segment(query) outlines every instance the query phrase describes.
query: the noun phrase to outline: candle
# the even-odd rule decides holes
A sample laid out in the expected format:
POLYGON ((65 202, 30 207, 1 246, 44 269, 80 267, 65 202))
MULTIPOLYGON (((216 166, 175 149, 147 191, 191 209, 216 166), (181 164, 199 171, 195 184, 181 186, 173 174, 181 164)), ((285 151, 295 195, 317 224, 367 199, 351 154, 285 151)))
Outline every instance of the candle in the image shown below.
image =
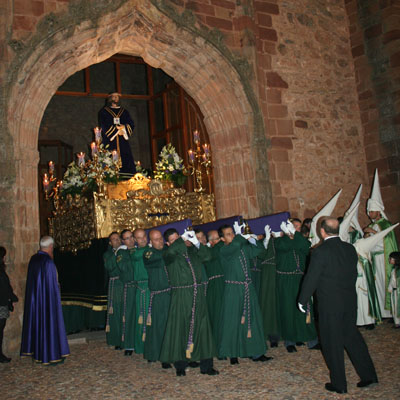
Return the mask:
POLYGON ((60 190, 61 190, 63 185, 63 181, 61 179, 58 184, 60 190))
POLYGON ((193 163, 194 162, 194 158, 195 158, 193 150, 189 149, 188 151, 189 159, 190 163, 193 163))
POLYGON ((94 157, 97 153, 98 151, 97 146, 95 142, 92 142, 91 145, 91 149, 92 157, 94 157))
POLYGON ((49 187, 49 183, 48 176, 45 172, 43 179, 43 188, 45 192, 46 194, 47 192, 49 187))
POLYGON ((207 155, 204 153, 202 156, 203 160, 206 161, 207 161, 207 155))
POLYGON ((201 147, 203 147, 204 153, 206 156, 208 158, 210 154, 210 149, 208 144, 205 144, 201 147))
POLYGON ((95 142, 98 144, 102 143, 101 142, 101 128, 97 127, 94 128, 95 138, 95 142))
POLYGON ((83 167, 85 163, 85 153, 83 152, 81 152, 77 154, 78 160, 78 165, 79 167, 83 167))
POLYGON ((198 130, 195 130, 193 133, 194 140, 195 144, 198 144, 200 141, 200 136, 198 130))
POLYGON ((55 167, 54 163, 53 161, 49 161, 49 171, 50 175, 53 175, 55 167))
POLYGON ((112 160, 113 162, 117 162, 119 158, 118 152, 115 150, 113 150, 112 153, 112 160))

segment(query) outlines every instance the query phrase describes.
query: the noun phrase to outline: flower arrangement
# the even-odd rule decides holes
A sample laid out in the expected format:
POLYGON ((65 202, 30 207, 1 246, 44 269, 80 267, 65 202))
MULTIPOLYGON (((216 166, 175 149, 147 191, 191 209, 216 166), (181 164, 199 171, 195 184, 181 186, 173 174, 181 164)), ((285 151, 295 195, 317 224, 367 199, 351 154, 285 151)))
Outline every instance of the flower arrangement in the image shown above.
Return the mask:
POLYGON ((156 164, 156 169, 154 172, 154 178, 166 181, 174 182, 176 185, 181 186, 185 183, 186 179, 187 179, 186 170, 183 163, 183 159, 178 155, 174 147, 171 143, 170 143, 163 147, 159 155, 159 160, 156 164))
POLYGON ((145 177, 149 177, 149 171, 142 166, 140 161, 135 161, 136 172, 141 174, 145 177))
POLYGON ((68 194, 74 195, 81 194, 89 194, 99 190, 99 182, 110 183, 116 184, 119 180, 119 168, 118 164, 115 160, 112 153, 105 148, 103 144, 100 144, 92 158, 85 163, 83 158, 79 166, 74 161, 69 164, 63 178, 63 182, 61 191, 61 195, 64 197, 68 194))

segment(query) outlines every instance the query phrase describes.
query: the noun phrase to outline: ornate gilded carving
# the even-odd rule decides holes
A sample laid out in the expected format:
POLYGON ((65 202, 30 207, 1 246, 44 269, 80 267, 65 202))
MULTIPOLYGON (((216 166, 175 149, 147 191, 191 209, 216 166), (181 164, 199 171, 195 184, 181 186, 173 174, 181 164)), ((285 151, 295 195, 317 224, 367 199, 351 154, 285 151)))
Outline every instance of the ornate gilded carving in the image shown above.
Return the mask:
POLYGON ((53 217, 49 220, 51 234, 62 251, 76 251, 80 249, 89 247, 91 239, 107 237, 113 231, 120 231, 126 228, 133 229, 137 227, 148 228, 188 218, 192 219, 194 225, 209 222, 215 220, 214 194, 188 193, 183 189, 174 188, 164 182, 133 177, 130 181, 120 183, 116 185, 107 185, 104 193, 94 193, 91 199, 78 196, 69 196, 64 200, 59 201, 53 217), (122 192, 128 188, 127 192, 122 192))

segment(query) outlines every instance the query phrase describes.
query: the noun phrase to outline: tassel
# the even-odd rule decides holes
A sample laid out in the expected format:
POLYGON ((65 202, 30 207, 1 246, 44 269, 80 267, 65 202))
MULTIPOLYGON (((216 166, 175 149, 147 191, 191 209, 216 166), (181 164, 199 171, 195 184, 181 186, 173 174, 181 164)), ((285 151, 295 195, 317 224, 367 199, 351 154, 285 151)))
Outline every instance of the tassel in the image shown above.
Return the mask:
POLYGON ((189 350, 191 354, 192 353, 194 348, 194 344, 192 342, 189 346, 189 350))
POLYGON ((186 358, 190 359, 191 357, 191 352, 188 350, 186 350, 186 358))
POLYGON ((105 330, 106 332, 110 332, 110 327, 111 326, 107 325, 105 330))
POLYGON ((141 313, 138 320, 138 322, 140 325, 143 324, 143 317, 141 313))
POLYGON ((146 339, 146 335, 145 331, 142 335, 142 340, 144 343, 146 339))
POLYGON ((311 316, 310 312, 307 312, 306 320, 306 324, 311 324, 311 316))
POLYGON ((122 342, 124 342, 125 337, 123 333, 122 338, 122 342))
POLYGON ((113 306, 109 307, 109 311, 108 312, 109 314, 113 314, 113 307, 111 307, 113 306))
POLYGON ((151 314, 148 314, 147 319, 146 325, 149 326, 153 325, 152 324, 152 321, 151 314))
POLYGON ((248 329, 247 336, 247 338, 251 338, 252 337, 251 330, 252 329, 248 329))
POLYGON ((242 315, 241 320, 241 324, 244 324, 245 322, 245 317, 246 316, 242 315))
POLYGON ((125 314, 122 319, 123 322, 125 323, 126 322, 125 318, 125 314))

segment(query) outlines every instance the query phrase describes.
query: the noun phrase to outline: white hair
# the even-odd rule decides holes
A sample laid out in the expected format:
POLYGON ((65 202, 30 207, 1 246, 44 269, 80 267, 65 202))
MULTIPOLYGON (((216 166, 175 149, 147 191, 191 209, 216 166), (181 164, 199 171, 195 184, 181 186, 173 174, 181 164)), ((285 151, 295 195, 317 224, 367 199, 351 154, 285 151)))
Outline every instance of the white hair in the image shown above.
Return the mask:
POLYGON ((50 236, 43 236, 40 240, 40 249, 46 249, 54 245, 54 239, 50 236))

